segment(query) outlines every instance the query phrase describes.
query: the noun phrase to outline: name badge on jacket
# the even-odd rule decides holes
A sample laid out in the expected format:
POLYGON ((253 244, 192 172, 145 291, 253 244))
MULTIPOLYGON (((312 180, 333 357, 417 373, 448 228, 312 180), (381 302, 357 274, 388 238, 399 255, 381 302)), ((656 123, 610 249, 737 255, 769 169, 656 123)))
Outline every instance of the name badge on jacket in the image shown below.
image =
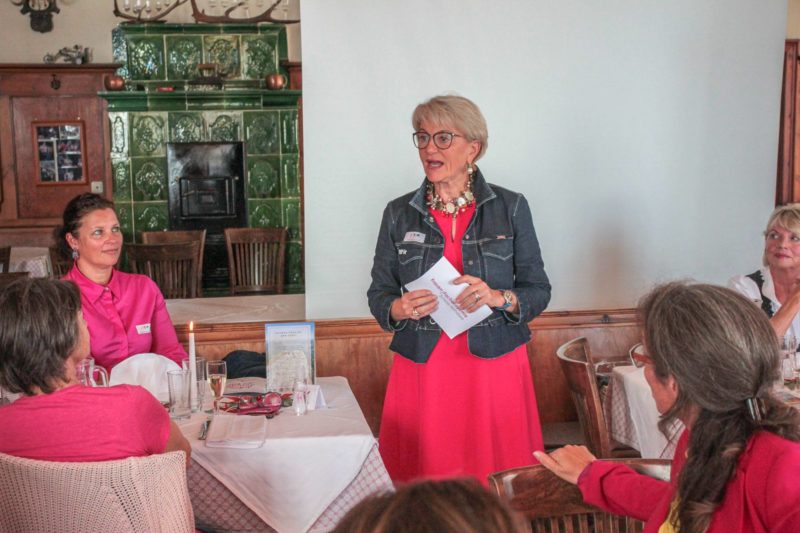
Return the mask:
POLYGON ((136 329, 139 335, 149 334, 151 331, 151 323, 147 323, 145 324, 136 325, 136 329))
POLYGON ((404 239, 405 242, 413 242, 424 243, 426 236, 424 233, 410 231, 405 234, 404 239))

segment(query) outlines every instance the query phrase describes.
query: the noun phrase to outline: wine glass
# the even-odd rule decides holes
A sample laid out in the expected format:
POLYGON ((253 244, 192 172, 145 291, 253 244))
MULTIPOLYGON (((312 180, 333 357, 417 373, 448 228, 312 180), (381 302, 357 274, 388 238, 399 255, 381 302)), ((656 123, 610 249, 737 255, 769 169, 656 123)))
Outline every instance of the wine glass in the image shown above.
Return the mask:
POLYGON ((225 361, 208 361, 208 381, 214 395, 214 400, 213 411, 216 415, 219 411, 219 402, 224 392, 227 376, 227 366, 225 361))
POLYGON ((796 364, 797 338, 791 335, 787 335, 781 339, 782 367, 782 371, 783 379, 785 384, 794 383, 796 379, 796 364))

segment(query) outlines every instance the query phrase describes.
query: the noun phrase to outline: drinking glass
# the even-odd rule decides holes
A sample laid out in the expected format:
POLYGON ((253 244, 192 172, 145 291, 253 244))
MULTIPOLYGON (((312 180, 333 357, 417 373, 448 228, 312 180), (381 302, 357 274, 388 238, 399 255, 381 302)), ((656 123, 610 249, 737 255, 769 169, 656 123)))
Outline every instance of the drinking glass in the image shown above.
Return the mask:
MULTIPOLYGON (((192 412, 202 411, 205 400, 205 392, 208 387, 208 364, 206 359, 202 358, 196 358, 195 377, 195 384, 190 384, 191 390, 191 400, 192 412)), ((188 358, 182 359, 182 368, 190 372, 191 376, 191 370, 189 365, 190 361, 188 358)))
POLYGON ((96 387, 101 386, 105 387, 109 385, 109 379, 107 371, 103 368, 95 364, 95 360, 91 357, 87 357, 76 365, 76 377, 78 382, 86 386, 96 387))
POLYGON ((188 370, 168 370, 167 374, 170 406, 169 410, 171 419, 185 419, 191 417, 190 392, 190 374, 188 370))
POLYGON ((797 353, 797 338, 791 335, 787 335, 781 339, 782 367, 782 374, 784 383, 794 383, 797 378, 797 364, 796 359, 797 353))
POLYGON ((298 379, 294 382, 292 398, 293 401, 292 406, 295 415, 306 415, 308 408, 308 393, 309 391, 308 384, 305 379, 298 379))
POLYGON ((213 411, 215 415, 219 412, 219 401, 223 395, 227 377, 227 366, 225 361, 209 361, 207 365, 208 373, 208 382, 214 395, 214 402, 213 411))

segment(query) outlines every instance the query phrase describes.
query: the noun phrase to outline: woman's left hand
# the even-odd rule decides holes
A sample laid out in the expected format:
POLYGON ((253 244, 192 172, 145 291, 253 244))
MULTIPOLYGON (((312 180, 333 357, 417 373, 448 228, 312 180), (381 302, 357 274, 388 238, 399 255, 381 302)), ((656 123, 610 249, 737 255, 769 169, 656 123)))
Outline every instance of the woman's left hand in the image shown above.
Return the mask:
POLYGON ((463 275, 453 280, 453 284, 458 284, 467 283, 468 285, 459 295, 456 300, 457 305, 463 310, 471 313, 478 309, 481 305, 485 304, 491 307, 501 307, 505 302, 501 292, 491 288, 482 280, 474 276, 467 275, 463 275))

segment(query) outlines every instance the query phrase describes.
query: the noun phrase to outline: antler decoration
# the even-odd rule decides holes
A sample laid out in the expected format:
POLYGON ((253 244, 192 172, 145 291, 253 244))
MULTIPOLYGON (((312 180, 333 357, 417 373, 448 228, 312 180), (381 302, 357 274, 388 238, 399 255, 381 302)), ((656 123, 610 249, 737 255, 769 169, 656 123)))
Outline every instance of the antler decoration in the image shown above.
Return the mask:
POLYGON ((24 15, 30 13, 30 25, 32 30, 42 33, 51 32, 53 27, 52 15, 61 12, 57 5, 57 0, 21 0, 18 2, 10 1, 13 5, 22 7, 20 12, 24 15))
POLYGON ((204 10, 199 9, 195 0, 191 0, 193 13, 193 17, 197 22, 216 23, 234 22, 243 23, 250 23, 267 22, 283 24, 287 24, 300 23, 299 19, 293 20, 273 18, 272 13, 283 0, 277 0, 261 14, 253 17, 245 18, 232 17, 231 13, 244 6, 245 0, 238 0, 220 16, 207 15, 204 10))
POLYGON ((169 2, 165 2, 162 9, 162 3, 158 1, 154 9, 151 0, 139 0, 131 7, 129 1, 124 1, 122 10, 121 11, 116 0, 114 0, 114 15, 123 19, 140 22, 155 21, 163 18, 177 7, 186 3, 188 0, 175 0, 175 3, 169 6, 169 2), (157 12, 154 16, 152 13, 153 9, 157 12), (135 15, 127 14, 132 11, 135 15))

